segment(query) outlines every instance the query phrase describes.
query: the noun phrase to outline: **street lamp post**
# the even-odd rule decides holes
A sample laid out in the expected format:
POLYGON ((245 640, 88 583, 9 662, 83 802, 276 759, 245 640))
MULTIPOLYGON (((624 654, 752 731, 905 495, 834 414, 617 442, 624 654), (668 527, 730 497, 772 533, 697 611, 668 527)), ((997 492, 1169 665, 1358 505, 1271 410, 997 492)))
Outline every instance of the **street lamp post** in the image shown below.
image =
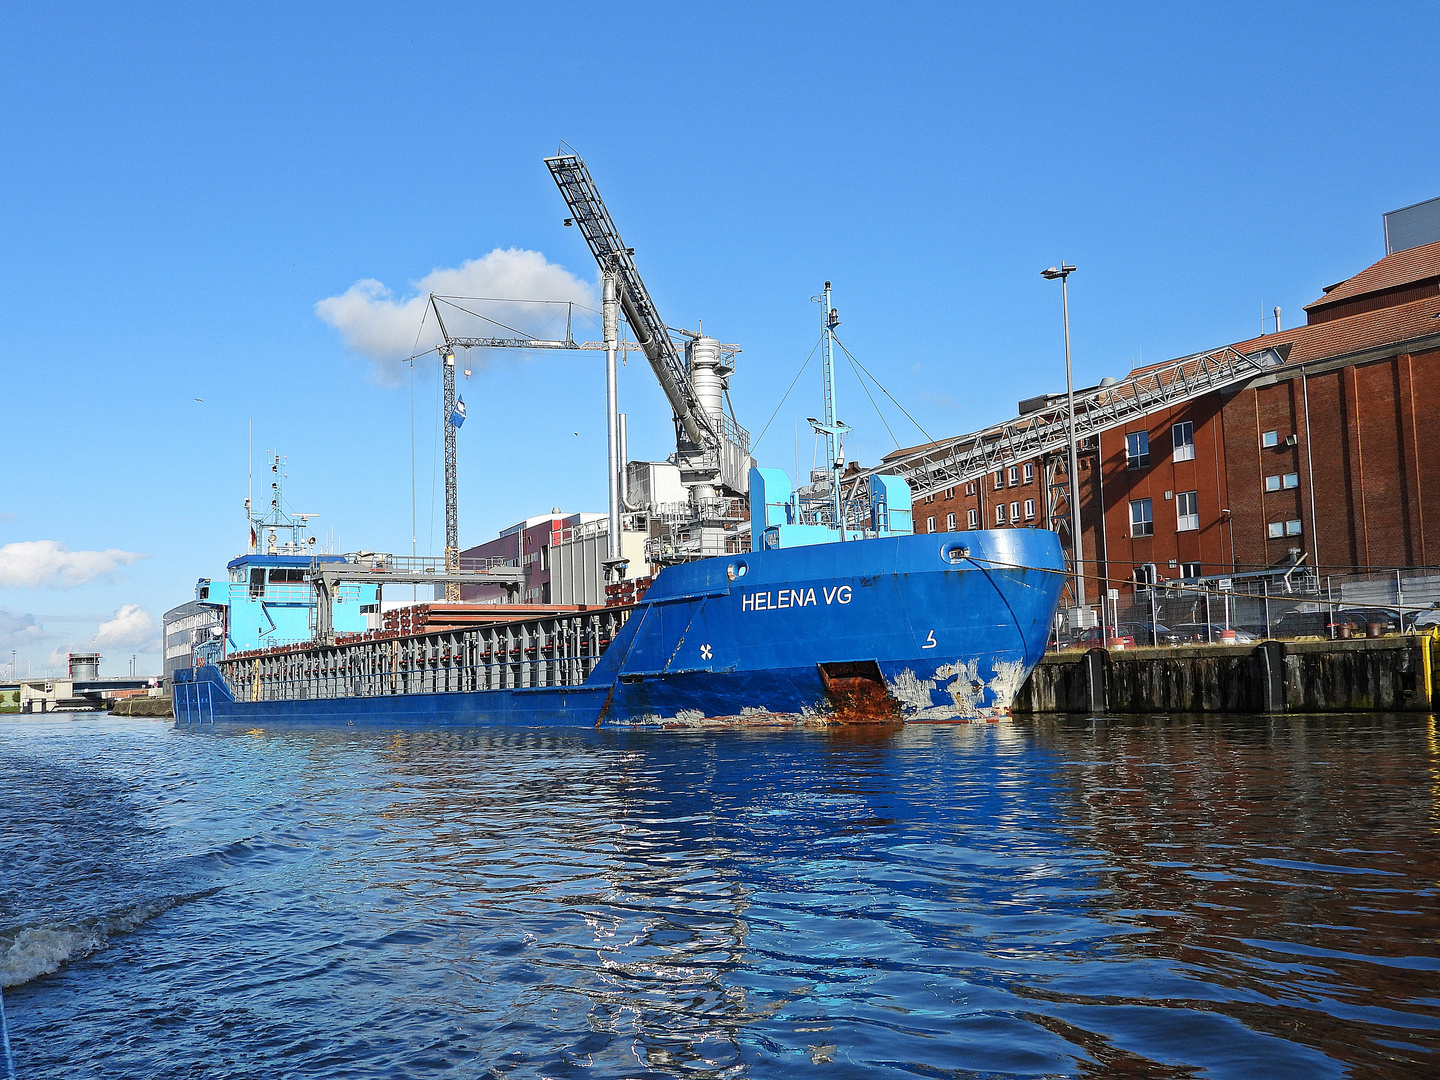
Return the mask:
POLYGON ((1048 280, 1060 279, 1062 286, 1062 301, 1068 410, 1069 494, 1072 540, 1072 561, 1074 573, 1073 588, 1076 608, 1085 607, 1085 592, 1083 572, 1083 552, 1081 534, 1078 457, 1075 429, 1075 414, 1068 309, 1068 277, 1077 267, 1062 261, 1058 267, 1050 267, 1040 273, 1048 280))

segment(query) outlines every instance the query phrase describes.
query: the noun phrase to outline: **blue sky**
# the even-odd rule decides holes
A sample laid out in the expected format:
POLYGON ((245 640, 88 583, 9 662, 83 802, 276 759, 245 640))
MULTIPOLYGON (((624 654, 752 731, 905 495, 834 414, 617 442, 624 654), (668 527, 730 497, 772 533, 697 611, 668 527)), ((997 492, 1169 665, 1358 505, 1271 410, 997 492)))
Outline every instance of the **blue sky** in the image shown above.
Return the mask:
MULTIPOLYGON (((1440 194, 1440 142, 1434 5, 1140 6, 837 4, 261 5, 8 5, 0 10, 0 341, 7 455, 0 472, 0 658, 40 672, 53 655, 99 642, 107 672, 159 670, 151 622, 243 549, 248 427, 253 422, 256 461, 272 446, 289 456, 289 501, 344 550, 438 551, 443 544, 434 369, 416 373, 416 533, 411 527, 410 381, 357 351, 315 305, 373 279, 401 303, 427 275, 516 247, 593 284, 595 270, 541 161, 564 138, 586 159, 665 319, 744 346, 731 394, 741 421, 758 434, 819 334, 813 294, 832 279, 845 343, 932 435, 956 434, 1012 414, 1017 399, 1064 385, 1058 290, 1037 272, 1062 257, 1080 266, 1070 285, 1075 362, 1081 382, 1252 335, 1275 304, 1292 325, 1322 289, 1383 255, 1380 214, 1440 194)), ((462 543, 475 543, 533 512, 603 508, 603 369, 598 354, 493 356, 463 386, 470 413, 460 441, 462 543)), ((663 457, 672 447, 668 413, 645 365, 633 362, 621 375, 633 457, 663 457)), ((794 467, 796 422, 815 410, 819 376, 813 365, 757 450, 764 464, 794 467)), ((869 462, 894 445, 851 375, 842 372, 839 415, 855 428, 848 455, 869 462)), ((920 436, 888 403, 887 418, 902 443, 920 436)))

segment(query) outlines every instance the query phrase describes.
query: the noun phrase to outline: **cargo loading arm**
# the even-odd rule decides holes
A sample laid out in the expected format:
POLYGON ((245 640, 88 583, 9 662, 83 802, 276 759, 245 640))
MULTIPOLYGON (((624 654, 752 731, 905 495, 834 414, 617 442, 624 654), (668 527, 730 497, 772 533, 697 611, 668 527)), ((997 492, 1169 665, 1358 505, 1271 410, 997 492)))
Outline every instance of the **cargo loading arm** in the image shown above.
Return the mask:
POLYGON ((572 215, 571 220, 579 228, 603 273, 614 273, 619 287, 619 299, 624 315, 656 376, 682 430, 696 447, 714 447, 719 441, 704 419, 689 374, 634 264, 633 250, 625 247, 584 162, 574 154, 546 158, 546 163, 572 215))

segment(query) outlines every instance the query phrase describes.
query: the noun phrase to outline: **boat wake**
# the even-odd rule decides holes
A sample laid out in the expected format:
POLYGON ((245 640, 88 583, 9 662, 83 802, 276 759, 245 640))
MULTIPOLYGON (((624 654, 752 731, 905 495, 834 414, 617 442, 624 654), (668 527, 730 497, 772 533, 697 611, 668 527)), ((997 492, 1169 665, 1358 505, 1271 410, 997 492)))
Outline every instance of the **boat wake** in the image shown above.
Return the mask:
POLYGON ((178 905, 219 892, 218 887, 194 893, 161 897, 143 901, 91 918, 68 922, 42 922, 0 930, 0 988, 14 987, 55 972, 68 963, 88 957, 106 948, 113 938, 133 931, 178 905))

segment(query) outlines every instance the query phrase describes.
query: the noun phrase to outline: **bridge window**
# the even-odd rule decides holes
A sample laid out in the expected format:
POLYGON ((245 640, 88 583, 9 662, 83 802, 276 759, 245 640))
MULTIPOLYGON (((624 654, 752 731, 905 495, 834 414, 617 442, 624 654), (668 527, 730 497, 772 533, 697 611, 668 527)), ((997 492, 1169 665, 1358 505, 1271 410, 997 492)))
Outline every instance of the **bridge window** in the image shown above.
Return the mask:
POLYGON ((263 596, 265 589, 265 569, 261 567, 251 568, 250 574, 249 587, 249 596, 252 598, 263 596))

